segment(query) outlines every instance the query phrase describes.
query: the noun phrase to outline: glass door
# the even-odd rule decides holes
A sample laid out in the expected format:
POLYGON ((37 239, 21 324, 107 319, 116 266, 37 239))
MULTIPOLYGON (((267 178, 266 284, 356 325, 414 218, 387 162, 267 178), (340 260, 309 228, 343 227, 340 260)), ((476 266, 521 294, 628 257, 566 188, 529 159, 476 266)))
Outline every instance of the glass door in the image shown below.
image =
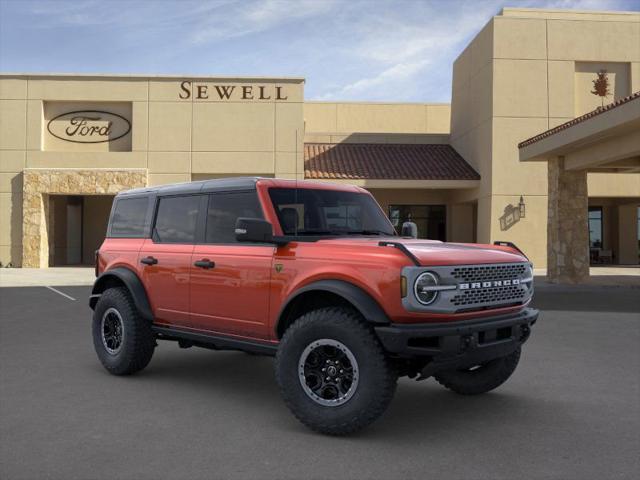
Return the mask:
POLYGON ((589 244, 590 248, 603 248, 603 225, 602 220, 603 212, 602 207, 589 207, 588 217, 589 221, 589 244))
POLYGON ((417 238, 446 241, 446 205, 389 205, 389 217, 397 232, 401 234, 404 225, 414 223, 417 230, 417 238))
POLYGON ((603 255, 603 211, 602 207, 589 207, 588 212, 589 240, 590 264, 601 263, 606 259, 606 255, 603 255))

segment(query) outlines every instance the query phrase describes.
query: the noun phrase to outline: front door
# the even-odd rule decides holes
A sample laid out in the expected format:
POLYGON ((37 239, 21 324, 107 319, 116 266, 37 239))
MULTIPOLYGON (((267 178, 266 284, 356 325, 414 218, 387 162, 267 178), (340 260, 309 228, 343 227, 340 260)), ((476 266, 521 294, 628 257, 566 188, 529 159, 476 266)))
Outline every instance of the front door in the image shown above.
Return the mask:
POLYGON ((269 292, 274 246, 269 244, 238 243, 235 238, 235 224, 238 217, 263 218, 262 211, 255 191, 241 192, 222 192, 209 195, 204 243, 196 245, 191 256, 191 326, 201 330, 238 336, 267 339, 271 337, 268 326, 269 292))
POLYGON ((139 258, 141 273, 155 319, 154 323, 175 326, 189 326, 189 280, 191 268, 191 259, 194 248, 199 205, 204 196, 190 195, 159 197, 157 212, 151 239, 146 239, 139 253, 139 258))

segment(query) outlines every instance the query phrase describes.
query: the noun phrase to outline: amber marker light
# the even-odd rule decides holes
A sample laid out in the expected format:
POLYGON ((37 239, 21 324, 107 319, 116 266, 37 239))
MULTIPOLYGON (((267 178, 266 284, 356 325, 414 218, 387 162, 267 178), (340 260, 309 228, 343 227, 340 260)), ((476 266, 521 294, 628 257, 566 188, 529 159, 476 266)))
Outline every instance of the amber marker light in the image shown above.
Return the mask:
POLYGON ((407 279, 405 276, 401 276, 401 297, 403 298, 407 296, 407 279))

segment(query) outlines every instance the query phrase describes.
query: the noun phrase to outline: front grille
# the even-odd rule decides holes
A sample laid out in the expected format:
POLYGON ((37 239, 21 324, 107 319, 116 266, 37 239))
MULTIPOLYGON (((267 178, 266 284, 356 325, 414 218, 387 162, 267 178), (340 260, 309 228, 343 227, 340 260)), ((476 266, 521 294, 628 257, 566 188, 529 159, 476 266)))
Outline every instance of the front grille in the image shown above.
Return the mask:
POLYGON ((491 287, 474 290, 467 290, 462 293, 457 294, 450 300, 453 305, 458 306, 472 306, 478 304, 491 304, 514 303, 522 302, 525 298, 527 294, 526 288, 518 285, 516 286, 509 286, 491 287))
POLYGON ((522 278, 527 270, 527 264, 524 263, 520 264, 490 265, 467 266, 454 268, 451 273, 452 277, 461 282, 477 282, 493 280, 507 280, 517 278, 522 278))
POLYGON ((468 312, 523 305, 530 301, 534 291, 531 264, 527 262, 516 262, 501 264, 477 264, 404 267, 403 274, 410 285, 414 285, 418 277, 426 271, 431 271, 439 278, 438 286, 443 287, 438 290, 435 301, 427 307, 419 303, 416 295, 407 295, 402 301, 407 310, 419 312, 427 311, 439 313, 449 313, 468 312))

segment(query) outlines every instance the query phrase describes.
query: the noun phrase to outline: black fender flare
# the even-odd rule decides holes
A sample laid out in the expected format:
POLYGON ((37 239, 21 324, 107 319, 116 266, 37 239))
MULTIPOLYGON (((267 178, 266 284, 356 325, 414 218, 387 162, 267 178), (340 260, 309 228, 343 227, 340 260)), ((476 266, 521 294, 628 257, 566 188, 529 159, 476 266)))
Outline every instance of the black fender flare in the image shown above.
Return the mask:
POLYGON ((320 280, 309 284, 297 290, 287 298, 280 310, 275 328, 276 333, 279 332, 279 327, 285 313, 292 304, 299 296, 312 291, 327 292, 334 294, 341 297, 355 307, 362 315, 366 321, 378 325, 388 325, 390 321, 387 315, 377 301, 370 295, 360 287, 346 281, 340 280, 320 280))
POLYGON ((116 267, 105 272, 98 277, 94 283, 89 303, 90 306, 93 310, 100 296, 104 291, 109 280, 115 278, 124 284, 130 293, 136 307, 142 317, 146 320, 153 321, 153 316, 146 292, 140 278, 130 269, 123 267, 116 267))

